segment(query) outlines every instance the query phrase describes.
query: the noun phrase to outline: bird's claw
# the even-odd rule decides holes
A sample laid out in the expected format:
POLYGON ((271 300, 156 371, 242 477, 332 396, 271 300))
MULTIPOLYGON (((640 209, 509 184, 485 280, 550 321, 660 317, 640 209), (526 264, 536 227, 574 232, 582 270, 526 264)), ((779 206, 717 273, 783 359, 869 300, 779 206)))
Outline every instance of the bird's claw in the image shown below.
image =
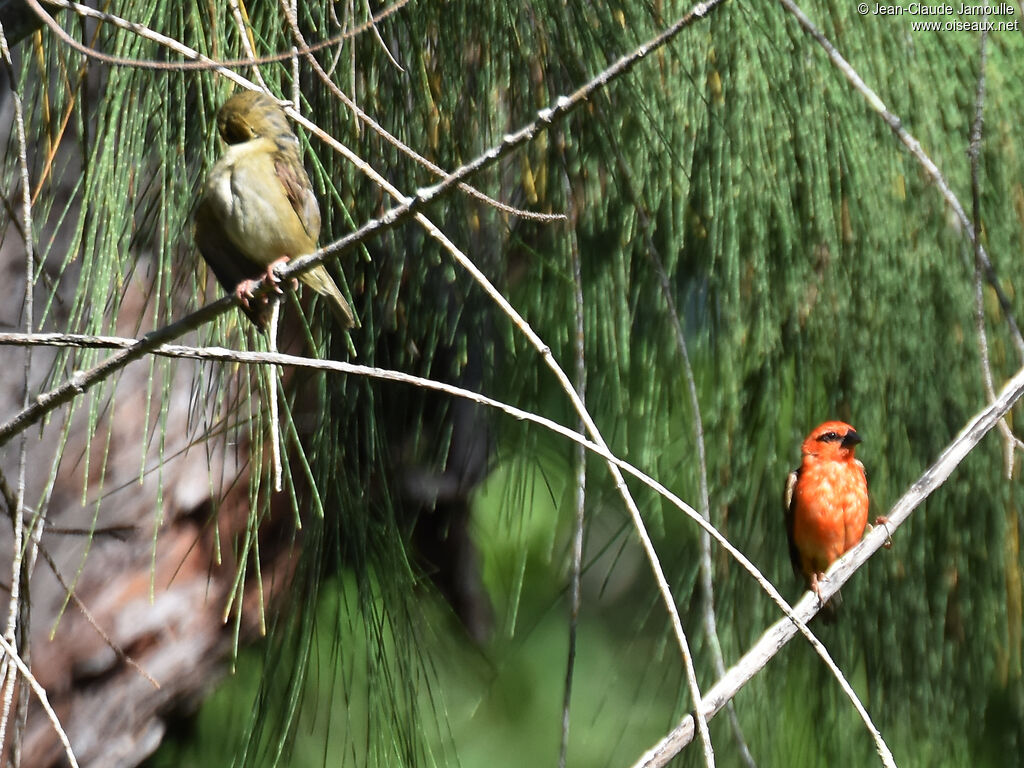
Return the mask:
MULTIPOLYGON (((284 293, 279 287, 280 280, 276 274, 275 269, 286 264, 290 261, 290 256, 284 255, 272 262, 268 267, 266 273, 266 279, 272 285, 274 290, 279 294, 284 293)), ((292 289, 294 290, 298 289, 299 281, 293 277, 288 279, 292 289)))
MULTIPOLYGON (((893 545, 893 541, 888 528, 889 519, 885 516, 879 516, 875 518, 875 525, 881 525, 885 527, 887 536, 885 541, 882 546, 886 549, 891 549, 893 545)), ((867 528, 873 529, 873 525, 869 524, 867 528)))
POLYGON ((254 290, 259 281, 247 279, 240 282, 237 286, 234 292, 234 296, 239 303, 247 309, 250 309, 250 300, 254 298, 254 290))
POLYGON ((283 256, 270 263, 265 271, 265 279, 275 293, 283 295, 283 291, 280 287, 280 280, 275 272, 275 268, 285 264, 291 259, 287 256, 283 256))
POLYGON ((826 573, 813 573, 811 579, 810 587, 812 592, 818 597, 819 607, 824 605, 825 601, 821 593, 821 583, 829 580, 825 574, 826 573))
MULTIPOLYGON (((276 268, 285 264, 291 259, 287 256, 282 256, 269 264, 260 279, 244 279, 237 286, 234 292, 235 299, 247 309, 251 309, 250 302, 255 296, 255 289, 262 283, 266 283, 276 294, 283 295, 283 291, 280 286, 281 281, 275 272, 276 268)), ((294 290, 298 287, 298 281, 291 277, 290 281, 294 290)), ((269 296, 265 295, 260 298, 264 304, 269 302, 269 296)))

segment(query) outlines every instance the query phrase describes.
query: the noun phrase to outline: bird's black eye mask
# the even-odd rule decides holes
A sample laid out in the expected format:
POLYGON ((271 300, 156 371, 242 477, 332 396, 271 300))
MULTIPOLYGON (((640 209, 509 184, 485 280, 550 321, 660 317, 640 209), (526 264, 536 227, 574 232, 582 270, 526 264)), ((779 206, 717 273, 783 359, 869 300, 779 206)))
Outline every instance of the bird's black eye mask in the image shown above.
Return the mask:
POLYGON ((843 437, 836 432, 830 431, 816 438, 820 442, 826 443, 831 442, 839 442, 843 440, 843 437))

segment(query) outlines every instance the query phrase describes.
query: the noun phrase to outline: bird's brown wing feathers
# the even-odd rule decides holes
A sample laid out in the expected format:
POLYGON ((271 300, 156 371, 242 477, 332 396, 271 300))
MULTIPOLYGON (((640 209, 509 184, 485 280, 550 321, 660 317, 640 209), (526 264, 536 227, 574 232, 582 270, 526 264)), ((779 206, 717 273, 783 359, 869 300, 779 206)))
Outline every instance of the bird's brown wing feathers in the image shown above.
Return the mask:
POLYGON ((788 474, 783 499, 784 503, 786 530, 790 557, 793 570, 798 577, 805 578, 801 568, 800 555, 795 543, 794 532, 794 503, 795 489, 801 470, 797 468, 788 474))
MULTIPOLYGON (((318 239, 321 222, 319 207, 308 177, 297 154, 290 148, 284 148, 279 144, 279 150, 275 158, 275 169, 289 202, 299 218, 314 247, 318 239)), ((358 327, 358 322, 347 301, 340 292, 324 265, 321 265, 300 276, 301 280, 327 299, 330 308, 343 329, 358 327)), ((296 256, 302 254, 290 254, 296 256)))
MULTIPOLYGON (((311 183, 296 152, 280 150, 275 158, 275 169, 285 191, 286 196, 314 245, 318 240, 321 222, 319 207, 312 189, 311 183)), ((304 254, 292 254, 296 256, 304 254)))

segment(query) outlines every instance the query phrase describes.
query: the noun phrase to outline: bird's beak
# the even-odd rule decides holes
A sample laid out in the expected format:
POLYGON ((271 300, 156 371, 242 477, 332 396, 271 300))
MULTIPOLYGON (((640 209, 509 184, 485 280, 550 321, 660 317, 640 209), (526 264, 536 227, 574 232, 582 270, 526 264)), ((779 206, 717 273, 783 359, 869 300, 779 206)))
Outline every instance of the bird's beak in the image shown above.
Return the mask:
POLYGON ((847 448, 855 446, 863 441, 860 435, 855 430, 850 430, 844 437, 841 442, 842 447, 847 448))

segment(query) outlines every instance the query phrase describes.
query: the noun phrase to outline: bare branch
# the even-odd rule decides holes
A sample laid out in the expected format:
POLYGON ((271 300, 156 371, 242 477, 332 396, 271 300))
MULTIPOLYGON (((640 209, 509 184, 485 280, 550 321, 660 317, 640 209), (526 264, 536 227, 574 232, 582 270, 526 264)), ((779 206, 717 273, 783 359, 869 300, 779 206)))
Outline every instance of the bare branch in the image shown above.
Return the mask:
POLYGON ((798 22, 824 49, 832 62, 890 128, 919 163, 936 186, 975 247, 986 278, 996 294, 1003 312, 1021 363, 1024 364, 1024 338, 1016 322, 1012 304, 1001 287, 995 270, 960 202, 937 166, 922 148, 919 141, 903 127, 901 119, 887 109, 881 99, 865 82, 834 46, 792 0, 779 0, 783 6, 798 22))
MULTIPOLYGON (((773 585, 749 559, 693 508, 655 479, 611 453, 607 448, 589 440, 578 432, 543 417, 470 390, 396 371, 331 360, 322 360, 291 355, 230 350, 213 347, 198 348, 166 344, 154 349, 152 354, 247 364, 284 365, 356 375, 412 385, 462 398, 503 412, 518 420, 534 423, 579 445, 635 478, 660 495, 705 531, 751 575, 758 584, 789 618, 798 623, 799 629, 825 661, 863 717, 867 717, 855 694, 825 650, 804 623, 819 610, 819 601, 811 595, 800 604, 803 614, 799 616, 773 585)), ((0 334, 0 344, 7 342, 33 342, 21 334, 0 334)), ((827 597, 835 587, 826 583, 821 593, 827 597)), ((120 345, 130 348, 134 340, 120 339, 120 345)))
MULTIPOLYGON (((104 22, 133 33, 164 46, 189 60, 180 62, 171 62, 153 59, 136 59, 110 55, 81 43, 69 35, 41 6, 38 0, 23 0, 40 23, 47 26, 67 45, 81 54, 108 65, 166 72, 197 71, 214 70, 245 86, 248 81, 232 72, 230 68, 250 66, 253 62, 249 58, 243 59, 215 61, 174 39, 161 34, 139 23, 68 0, 41 0, 50 6, 70 10, 80 16, 104 22)), ((398 0, 373 16, 370 20, 310 46, 308 52, 315 52, 332 46, 370 30, 408 4, 409 0, 398 0)), ((290 51, 258 57, 254 61, 259 64, 263 64, 291 60, 294 52, 290 51)))
MULTIPOLYGON (((987 335, 985 326, 983 285, 984 263, 981 249, 981 216, 980 153, 984 123, 984 109, 986 80, 988 30, 984 29, 979 40, 979 71, 975 103, 975 113, 968 150, 971 174, 972 214, 975 274, 975 323, 978 340, 983 383, 990 402, 994 399, 995 395, 987 335)), ((1016 445, 1015 438, 1007 420, 999 421, 999 428, 1004 440, 1004 454, 1007 479, 1012 479, 1016 445)))
MULTIPOLYGON (((877 527, 865 536, 861 543, 842 558, 830 570, 822 592, 822 599, 827 600, 879 549, 883 547, 889 537, 931 493, 945 482, 958 465, 1024 394, 1024 367, 1004 387, 996 400, 973 417, 938 458, 891 508, 886 525, 877 527)), ((711 718, 799 631, 789 618, 784 618, 775 623, 733 668, 708 691, 705 697, 705 716, 711 718)), ((692 740, 694 727, 692 715, 687 715, 676 727, 638 760, 633 768, 653 768, 664 765, 676 755, 692 740)), ((804 622, 809 619, 819 600, 808 592, 792 611, 804 622)))
MULTIPOLYGON (((622 57, 568 96, 558 97, 554 106, 540 111, 535 120, 431 187, 420 189, 413 197, 405 197, 392 185, 340 143, 293 110, 288 113, 345 155, 400 203, 383 216, 365 224, 355 232, 318 251, 294 260, 279 271, 279 277, 285 279, 309 270, 329 257, 336 257, 368 238, 385 231, 412 216, 442 245, 510 319, 536 350, 553 373, 597 445, 608 451, 600 431, 545 343, 471 260, 464 254, 420 211, 430 202, 444 195, 467 177, 532 139, 551 124, 562 118, 606 85, 625 74, 650 52, 665 45, 719 4, 722 0, 709 0, 698 4, 674 24, 631 53, 622 57)), ((86 372, 74 375, 62 385, 38 397, 36 401, 0 427, 0 445, 53 410, 112 374, 128 363, 228 309, 232 301, 226 296, 175 324, 149 333, 135 345, 116 354, 86 372)), ((668 583, 638 509, 617 466, 609 461, 608 466, 639 536, 673 627, 685 666, 690 667, 688 643, 668 583)), ((698 712, 700 698, 694 674, 689 674, 698 712)))
MULTIPOLYGON (((312 54, 300 30, 294 13, 287 13, 288 21, 293 35, 301 45, 305 60, 332 94, 354 113, 357 119, 363 122, 386 142, 436 176, 443 178, 447 175, 446 171, 420 154, 389 132, 355 103, 331 78, 312 54)), ((565 214, 545 214, 515 208, 491 197, 463 182, 458 185, 462 191, 490 206, 514 217, 547 222, 566 221, 565 214)))
MULTIPOLYGON (((543 130, 589 99, 595 92, 628 71, 651 52, 663 46, 723 1, 709 0, 696 6, 672 26, 630 54, 621 58, 568 96, 559 97, 553 107, 540 110, 535 120, 516 132, 506 135, 501 142, 432 186, 418 190, 413 196, 404 197, 370 168, 332 138, 331 146, 345 151, 346 156, 370 176, 384 183, 389 193, 399 197, 401 202, 382 216, 366 223, 354 232, 312 253, 292 261, 278 271, 278 278, 296 277, 330 258, 337 258, 371 237, 381 234, 414 216, 433 234, 439 231, 418 213, 430 203, 436 201, 470 175, 488 166, 514 149, 530 141, 543 130)), ((47 414, 152 349, 204 324, 233 307, 232 298, 225 296, 178 322, 150 332, 134 346, 102 362, 88 372, 77 374, 58 387, 37 397, 36 402, 0 426, 0 445, 4 445, 15 434, 36 423, 47 414)), ((330 138, 317 127, 293 110, 288 113, 308 129, 330 138)), ((222 73, 245 87, 252 85, 229 70, 222 73)), ((261 283, 253 293, 266 292, 269 288, 261 283)))
MULTIPOLYGON (((0 26, 0 55, 11 88, 17 143, 18 165, 20 174, 22 227, 25 250, 25 278, 23 308, 24 330, 30 334, 34 331, 34 305, 33 301, 35 282, 31 188, 28 167, 28 152, 22 100, 6 35, 0 26)), ((19 636, 27 638, 28 607, 26 553, 30 564, 34 559, 34 550, 24 544, 23 508, 25 497, 27 461, 27 439, 23 434, 19 447, 17 487, 15 505, 11 511, 13 527, 10 598, 4 634, 5 642, 15 647, 19 636)), ((5 657, 0 668, 0 678, 3 682, 2 701, 0 708, 0 744, 7 743, 8 719, 18 677, 10 659, 5 657)), ((32 348, 26 348, 24 358, 22 407, 28 407, 32 360, 32 348)), ((21 728, 15 727, 10 740, 12 756, 16 763, 20 759, 21 728)), ((20 704, 23 716, 27 715, 24 695, 20 704)), ((28 642, 22 644, 24 653, 28 653, 28 642)))
MULTIPOLYGON (((632 199, 643 233, 648 258, 654 268, 669 317, 683 367, 694 420, 694 440, 697 452, 699 501, 700 512, 706 522, 711 524, 709 492, 703 422, 694 375, 684 331, 668 276, 651 233, 651 223, 645 206, 636 189, 627 164, 619 148, 614 147, 620 171, 627 180, 626 187, 632 199)), ((700 581, 704 604, 703 616, 705 631, 715 671, 718 677, 725 676, 726 668, 718 634, 714 597, 711 538, 706 531, 701 536, 700 581)), ((731 702, 727 706, 727 714, 741 759, 748 768, 755 768, 755 762, 744 737, 741 725, 731 702)))
POLYGON ((65 757, 72 768, 78 768, 78 764, 67 736, 56 714, 50 705, 45 690, 38 682, 24 662, 17 653, 15 648, 0 635, 0 646, 7 658, 11 659, 17 667, 18 671, 28 682, 32 690, 36 695, 64 748, 65 757))
MULTIPOLYGON (((561 735, 558 764, 559 768, 566 768, 570 726, 571 702, 578 634, 578 620, 581 603, 581 585, 586 493, 586 449, 578 445, 575 455, 576 505, 570 560, 569 594, 570 598, 568 644, 562 711, 561 735)), ((585 402, 587 381, 583 283, 577 231, 578 212, 563 153, 561 157, 562 177, 570 218, 569 244, 573 281, 575 332, 576 391, 581 400, 585 402)), ((583 432, 583 426, 581 421, 578 429, 583 432)))

